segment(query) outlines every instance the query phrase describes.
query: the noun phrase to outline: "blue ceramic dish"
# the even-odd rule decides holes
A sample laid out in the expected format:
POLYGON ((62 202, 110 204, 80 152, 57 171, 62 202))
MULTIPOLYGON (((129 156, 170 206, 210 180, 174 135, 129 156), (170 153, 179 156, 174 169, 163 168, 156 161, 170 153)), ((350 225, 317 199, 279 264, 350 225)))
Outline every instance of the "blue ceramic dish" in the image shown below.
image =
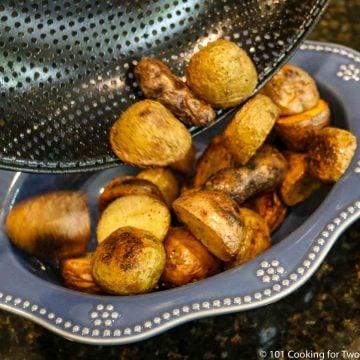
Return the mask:
MULTIPOLYGON (((339 182, 332 187, 323 187, 306 202, 291 209, 284 223, 274 236, 274 244, 270 249, 248 263, 205 280, 179 288, 144 295, 125 297, 86 295, 63 287, 56 269, 22 253, 10 245, 2 226, 0 236, 0 308, 27 317, 56 333, 72 340, 92 344, 123 344, 146 339, 184 322, 206 316, 248 310, 277 301, 297 289, 314 273, 341 232, 360 216, 360 150, 358 149, 349 169, 339 182)), ((336 45, 306 42, 298 51, 291 62, 301 66, 313 75, 317 81, 323 98, 331 104, 333 125, 350 129, 360 139, 360 103, 359 99, 360 55, 352 50, 336 45)), ((44 191, 59 189, 82 189, 89 195, 94 224, 98 216, 96 206, 99 189, 109 180, 117 175, 135 171, 124 166, 106 171, 76 175, 34 175, 18 173, 0 172, 1 224, 14 202, 44 191)), ((196 138, 197 148, 203 148, 210 138, 225 125, 221 124, 196 138)))

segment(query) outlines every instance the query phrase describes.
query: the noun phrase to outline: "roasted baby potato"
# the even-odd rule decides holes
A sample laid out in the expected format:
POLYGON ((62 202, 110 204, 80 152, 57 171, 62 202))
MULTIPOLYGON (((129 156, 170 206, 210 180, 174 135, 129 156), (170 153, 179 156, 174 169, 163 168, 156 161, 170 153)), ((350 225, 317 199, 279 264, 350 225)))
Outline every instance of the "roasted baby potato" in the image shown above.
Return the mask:
POLYGON ((287 207, 283 203, 279 197, 276 191, 272 191, 259 195, 247 201, 244 205, 257 213, 266 221, 268 225, 271 232, 275 231, 282 223, 285 217, 287 211, 287 207))
POLYGON ((53 260, 79 256, 85 252, 90 236, 90 215, 86 196, 83 192, 67 191, 57 191, 36 196, 15 205, 6 218, 5 227, 8 235, 13 244, 30 254, 45 260, 53 260))
POLYGON ((236 204, 230 197, 223 193, 208 191, 192 191, 183 195, 173 202, 173 206, 174 210, 180 221, 184 223, 194 235, 210 252, 223 261, 229 261, 236 255, 239 250, 243 235, 243 222, 241 218, 238 214, 238 208, 236 204))
POLYGON ((175 118, 173 114, 158 102, 151 100, 144 100, 131 105, 113 125, 110 131, 110 142, 113 152, 124 162, 141 167, 154 166, 166 166, 184 158, 190 149, 192 143, 192 139, 190 133, 182 123, 175 118))
POLYGON ((157 238, 147 231, 131 227, 124 227, 118 229, 112 233, 97 247, 93 260, 92 272, 95 282, 108 293, 119 295, 130 295, 144 293, 151 291, 157 284, 165 265, 165 251, 163 245, 157 238))
POLYGON ((137 174, 137 178, 143 179, 149 181, 157 186, 166 202, 169 207, 172 203, 175 200, 179 193, 179 185, 178 181, 170 169, 166 168, 153 168, 144 170, 137 174))
POLYGON ((127 226, 130 226, 147 231, 154 235, 161 242, 165 237, 170 225, 170 213, 166 205, 153 197, 146 195, 129 195, 114 200, 101 214, 96 230, 98 243, 100 243, 113 232, 119 228, 127 226))
POLYGON ((201 100, 197 99, 185 83, 181 79, 174 75, 166 64, 159 60, 146 57, 139 62, 135 68, 134 73, 141 89, 145 97, 158 101, 170 110, 176 117, 187 125, 204 126, 208 126, 213 123, 216 117, 216 113, 208 104, 201 100))
POLYGON ((89 252, 84 255, 80 257, 65 259, 61 260, 60 265, 60 271, 63 279, 67 287, 76 290, 83 292, 94 294, 98 294, 104 292, 95 284, 92 274, 92 261, 94 254, 93 252, 89 252))
POLYGON ((333 183, 340 179, 347 169, 354 155, 357 145, 357 139, 353 134, 345 130, 332 127, 327 127, 318 131, 318 132, 309 148, 309 169, 313 176, 314 176, 324 183, 333 183))
POLYGON ((235 166, 235 162, 232 155, 224 145, 222 135, 217 135, 219 136, 214 137, 200 158, 196 166, 194 180, 194 187, 202 187, 209 177, 214 174, 221 169, 235 166))
POLYGON ((192 56, 187 71, 187 82, 189 86, 198 97, 203 99, 216 108, 227 108, 235 106, 246 100, 253 92, 257 84, 257 74, 256 69, 252 61, 244 50, 232 42, 224 39, 220 39, 211 43, 192 56))
POLYGON ((211 254, 202 243, 195 238, 185 227, 180 227, 178 228, 170 228, 168 233, 164 241, 164 246, 166 254, 166 263, 161 278, 162 282, 171 287, 175 287, 180 286, 206 278, 220 271, 220 261, 211 254))
POLYGON ((188 152, 184 158, 169 165, 170 168, 184 175, 186 175, 190 174, 193 168, 195 160, 196 154, 196 150, 194 146, 191 146, 190 150, 188 152))
POLYGON ((315 191, 321 186, 320 181, 312 176, 309 172, 308 156, 306 154, 287 152, 285 154, 288 164, 288 168, 284 180, 279 189, 282 199, 286 205, 293 206, 305 200, 315 191))
POLYGON ((242 246, 240 246, 239 250, 235 258, 229 262, 224 265, 226 269, 232 268, 240 265, 250 260, 268 248, 271 244, 271 240, 270 231, 268 226, 265 220, 259 215, 253 211, 249 209, 245 208, 240 208, 239 212, 244 222, 244 227, 245 235, 242 242, 242 246))
POLYGON ((317 104, 320 98, 315 81, 313 79, 309 74, 302 69, 294 65, 286 64, 280 70, 264 87, 262 90, 262 94, 269 96, 275 104, 279 107, 281 116, 298 114, 311 109, 317 104))
POLYGON ((99 199, 99 210, 102 211, 113 201, 117 198, 124 196, 131 195, 146 195, 151 196, 161 201, 165 201, 163 196, 161 192, 157 186, 153 183, 147 180, 138 178, 134 176, 120 176, 110 181, 101 191, 99 199))
POLYGON ((279 112, 277 106, 267 97, 263 95, 257 95, 246 103, 236 114, 232 120, 227 126, 224 132, 224 144, 232 155, 238 164, 245 165, 256 152, 258 148, 262 145, 279 117, 279 112))
POLYGON ((317 131, 325 127, 330 125, 330 110, 328 105, 324 100, 320 99, 316 106, 299 114, 281 117, 277 121, 275 125, 275 131, 283 141, 287 148, 294 151, 303 151, 307 149, 317 131))
POLYGON ((287 168, 287 164, 283 155, 275 148, 266 144, 261 147, 253 158, 249 161, 247 165, 239 168, 228 168, 220 170, 208 179, 203 188, 209 191, 218 191, 223 192, 229 195, 239 204, 241 204, 251 197, 257 194, 275 189, 283 181, 287 168))

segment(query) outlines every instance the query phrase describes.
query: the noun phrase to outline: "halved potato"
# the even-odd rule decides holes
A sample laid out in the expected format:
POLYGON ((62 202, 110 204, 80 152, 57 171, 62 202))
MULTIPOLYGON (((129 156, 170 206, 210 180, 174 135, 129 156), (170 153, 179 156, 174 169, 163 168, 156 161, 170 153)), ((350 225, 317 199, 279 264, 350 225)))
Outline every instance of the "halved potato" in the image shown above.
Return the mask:
POLYGON ((354 155, 357 145, 357 139, 353 134, 345 130, 332 127, 327 127, 318 131, 318 132, 309 148, 309 169, 313 176, 314 176, 324 183, 332 183, 337 181, 346 171, 354 155))
POLYGON ((161 166, 166 166, 184 158, 190 149, 192 142, 191 135, 184 125, 178 120, 174 116, 171 112, 158 102, 150 100, 144 100, 136 103, 129 107, 113 125, 110 131, 110 143, 114 152, 123 162, 135 165, 140 167, 161 166))
POLYGON ((257 95, 246 103, 236 114, 224 131, 224 144, 232 155, 238 164, 245 165, 265 141, 273 127, 279 116, 279 111, 276 105, 267 96, 261 95, 257 95))
POLYGON ((166 168, 153 168, 144 170, 137 174, 138 179, 143 179, 149 181, 157 186, 166 202, 170 207, 172 203, 175 200, 179 193, 179 185, 178 181, 170 169, 166 168))
POLYGON ((107 238, 110 234, 119 228, 129 226, 148 231, 161 241, 164 239, 169 228, 170 224, 170 213, 166 205, 162 202, 154 198, 147 195, 129 195, 114 200, 101 214, 97 227, 97 239, 99 244, 107 238))
POLYGON ((237 254, 243 237, 243 222, 241 218, 238 214, 238 208, 235 202, 229 197, 223 193, 207 191, 193 191, 185 194, 178 198, 173 204, 174 210, 180 221, 184 223, 194 235, 211 252, 220 259, 224 261, 229 261, 237 254))
POLYGON ((169 167, 174 170, 184 175, 186 175, 190 174, 193 168, 195 160, 196 152, 195 146, 191 145, 190 149, 184 158, 170 164, 169 167))
POLYGON ((177 228, 170 228, 168 233, 164 241, 164 245, 166 254, 166 263, 161 278, 166 285, 172 287, 180 286, 206 278, 220 271, 220 261, 211 254, 202 243, 195 238, 187 228, 183 227, 179 227, 177 228))
POLYGON ((308 158, 307 154, 288 152, 284 153, 284 154, 288 162, 288 168, 284 180, 279 189, 282 198, 285 204, 289 206, 293 206, 305 200, 315 191, 321 186, 321 182, 309 173, 308 158))
POLYGON ((288 149, 296 151, 302 151, 306 150, 317 131, 325 127, 330 125, 330 110, 328 105, 324 100, 320 99, 316 106, 299 114, 281 117, 277 121, 275 125, 275 130, 287 147, 288 149))

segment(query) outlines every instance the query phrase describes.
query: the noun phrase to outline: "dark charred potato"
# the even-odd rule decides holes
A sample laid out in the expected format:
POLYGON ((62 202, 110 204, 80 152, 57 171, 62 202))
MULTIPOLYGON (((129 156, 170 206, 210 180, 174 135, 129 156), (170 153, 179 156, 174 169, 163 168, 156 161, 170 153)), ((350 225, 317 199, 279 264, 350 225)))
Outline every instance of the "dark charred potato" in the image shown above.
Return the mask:
POLYGON ((308 110, 314 107, 320 99, 316 84, 312 77, 302 69, 294 65, 286 64, 264 87, 262 91, 263 94, 269 96, 275 104, 279 107, 281 116, 298 114, 308 110))
POLYGON ((169 165, 170 168, 184 175, 189 175, 191 172, 193 168, 195 160, 196 154, 196 150, 194 146, 191 146, 190 150, 188 152, 184 158, 169 165))
POLYGON ((241 204, 251 197, 257 194, 275 189, 283 181, 287 168, 287 164, 283 155, 275 148, 269 145, 263 145, 252 159, 244 167, 222 169, 209 178, 205 184, 203 189, 210 191, 218 191, 223 192, 231 196, 239 204, 241 204))
POLYGON ((145 57, 137 65, 134 72, 137 80, 142 91, 145 96, 150 99, 157 100, 170 110, 176 117, 187 125, 204 126, 208 126, 215 121, 216 115, 211 106, 201 100, 197 99, 187 86, 181 79, 174 75, 166 64, 159 60, 145 57))
POLYGON ((332 183, 338 181, 347 169, 354 155, 357 145, 357 140, 355 136, 348 131, 332 127, 328 127, 320 130, 317 134, 309 149, 309 169, 313 176, 325 183, 332 183))
POLYGON ((185 228, 181 227, 182 228, 170 228, 168 233, 164 241, 164 245, 166 254, 166 264, 161 279, 167 286, 174 287, 180 286, 206 278, 220 271, 220 262, 208 251, 204 245, 200 242, 185 228))
POLYGON ((157 284, 165 265, 165 251, 162 243, 149 232, 131 227, 126 227, 118 229, 112 233, 97 247, 93 260, 92 272, 95 282, 105 291, 111 294, 122 295, 129 295, 145 293, 151 291, 157 284))
POLYGON ((5 224, 6 230, 9 237, 13 244, 30 254, 45 260, 60 259, 79 256, 85 252, 90 236, 90 215, 88 207, 86 195, 82 192, 58 191, 39 195, 19 203, 15 205, 8 215, 5 224))

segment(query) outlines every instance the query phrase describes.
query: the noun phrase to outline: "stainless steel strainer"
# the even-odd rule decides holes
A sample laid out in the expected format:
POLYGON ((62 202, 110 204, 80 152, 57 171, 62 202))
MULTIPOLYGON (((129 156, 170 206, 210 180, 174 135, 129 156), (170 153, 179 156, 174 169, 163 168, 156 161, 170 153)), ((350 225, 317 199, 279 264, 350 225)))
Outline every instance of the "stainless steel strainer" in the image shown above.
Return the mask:
MULTIPOLYGON (((319 17, 328 0, 108 0, 1 0, 0 8, 0 167, 9 169, 39 172, 44 171, 58 172, 91 170, 114 166, 120 163, 113 155, 108 143, 108 131, 114 121, 124 109, 141 97, 132 72, 133 66, 143 55, 150 55, 167 61, 171 68, 181 76, 192 53, 208 42, 224 36, 242 46, 253 59, 260 75, 259 88, 289 56, 296 48, 319 17)), ((192 133, 196 135, 201 129, 191 128, 192 133)), ((219 113, 219 120, 225 115, 219 113)))

